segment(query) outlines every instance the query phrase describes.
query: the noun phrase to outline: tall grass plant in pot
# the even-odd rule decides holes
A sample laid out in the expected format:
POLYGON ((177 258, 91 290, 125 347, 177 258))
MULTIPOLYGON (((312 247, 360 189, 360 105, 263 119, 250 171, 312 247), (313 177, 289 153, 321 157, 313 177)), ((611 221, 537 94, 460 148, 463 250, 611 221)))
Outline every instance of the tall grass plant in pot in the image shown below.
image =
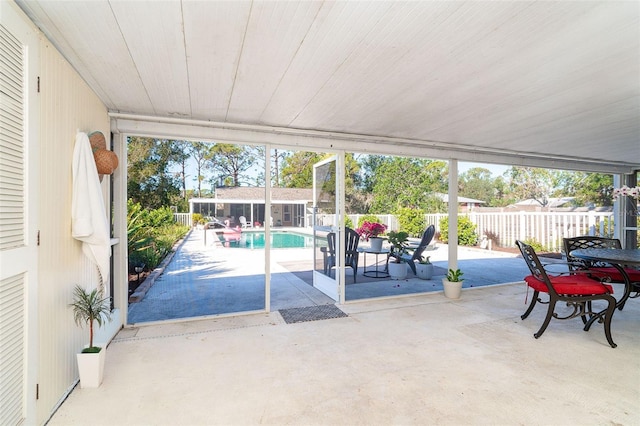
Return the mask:
POLYGON ((89 326, 89 343, 88 347, 84 348, 81 353, 77 354, 77 359, 80 378, 80 384, 82 388, 92 388, 99 387, 103 380, 103 376, 106 353, 106 349, 100 347, 94 346, 94 323, 101 327, 105 321, 110 319, 110 299, 101 292, 95 289, 88 293, 83 287, 77 285, 74 290, 72 307, 75 322, 79 327, 89 326))
POLYGON ((454 299, 459 299, 461 295, 461 291, 464 280, 462 278, 463 273, 460 269, 452 270, 454 269, 449 269, 446 277, 442 279, 443 284, 444 294, 447 298, 454 299))

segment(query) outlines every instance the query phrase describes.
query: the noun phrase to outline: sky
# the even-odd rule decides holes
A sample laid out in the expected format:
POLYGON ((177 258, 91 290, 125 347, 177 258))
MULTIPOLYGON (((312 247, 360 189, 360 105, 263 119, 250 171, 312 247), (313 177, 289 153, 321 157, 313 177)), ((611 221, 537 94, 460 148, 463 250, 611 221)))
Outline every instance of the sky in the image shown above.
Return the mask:
POLYGON ((458 173, 460 174, 465 172, 472 168, 479 167, 485 168, 491 171, 492 177, 496 177, 501 176, 505 171, 512 166, 501 165, 482 163, 478 163, 458 162, 458 173))

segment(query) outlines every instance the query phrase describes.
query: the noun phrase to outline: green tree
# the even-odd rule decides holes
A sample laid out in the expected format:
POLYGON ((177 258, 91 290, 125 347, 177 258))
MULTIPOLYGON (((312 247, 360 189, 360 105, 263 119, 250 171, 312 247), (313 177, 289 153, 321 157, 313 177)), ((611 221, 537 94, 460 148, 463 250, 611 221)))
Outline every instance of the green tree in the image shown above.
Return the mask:
POLYGON ((504 174, 508 181, 510 192, 517 200, 534 199, 543 207, 547 206, 551 195, 555 187, 554 177, 554 172, 547 169, 524 167, 514 166, 507 170, 504 174))
POLYGON ((360 177, 358 180, 358 187, 365 192, 372 193, 375 186, 377 171, 380 166, 391 161, 393 157, 380 155, 363 155, 361 159, 359 159, 360 169, 360 177))
POLYGON ((179 148, 175 141, 170 140, 136 137, 130 137, 128 141, 128 180, 127 185, 129 198, 140 204, 146 209, 154 209, 164 206, 177 205, 180 200, 180 179, 171 173, 170 167, 175 160, 179 148))
POLYGON ((373 201, 371 209, 371 213, 383 213, 392 212, 403 207, 422 208, 428 212, 442 204, 434 194, 445 192, 447 187, 447 166, 446 162, 418 158, 392 157, 389 161, 385 161, 377 167, 373 192, 373 201))
POLYGON ((280 175, 280 182, 283 187, 292 188, 313 188, 313 165, 322 160, 328 157, 328 154, 302 151, 298 151, 283 159, 280 175))
POLYGON ((172 161, 178 165, 179 170, 176 176, 180 181, 181 189, 182 199, 186 201, 187 193, 186 182, 187 176, 188 161, 190 157, 189 152, 192 143, 188 141, 175 141, 175 152, 174 150, 172 161))
POLYGON ((503 176, 499 176, 494 179, 495 197, 489 202, 489 206, 494 207, 503 207, 512 204, 517 201, 510 193, 509 186, 504 177, 503 176))
POLYGON ((282 187, 281 178, 281 169, 286 162, 287 158, 293 154, 289 151, 273 149, 270 156, 271 158, 271 182, 273 187, 282 187))
POLYGON ((255 147, 218 143, 211 148, 211 158, 210 162, 211 168, 214 172, 213 182, 223 181, 226 186, 240 186, 249 183, 251 178, 245 173, 258 161, 259 152, 255 147))
POLYGON ((495 180, 492 176, 491 171, 485 168, 477 167, 471 169, 459 175, 459 194, 462 196, 479 200, 484 201, 489 205, 496 195, 495 180))
POLYGON ((207 163, 213 158, 212 148, 211 144, 203 142, 193 142, 189 148, 189 153, 191 157, 195 161, 196 175, 194 179, 197 183, 197 197, 202 197, 202 182, 206 179, 204 172, 207 167, 207 163))
POLYGON ((611 206, 613 202, 612 198, 613 186, 613 175, 594 173, 563 171, 558 174, 558 188, 556 192, 558 196, 572 196, 576 198, 576 204, 582 206, 592 205, 597 206, 611 206))

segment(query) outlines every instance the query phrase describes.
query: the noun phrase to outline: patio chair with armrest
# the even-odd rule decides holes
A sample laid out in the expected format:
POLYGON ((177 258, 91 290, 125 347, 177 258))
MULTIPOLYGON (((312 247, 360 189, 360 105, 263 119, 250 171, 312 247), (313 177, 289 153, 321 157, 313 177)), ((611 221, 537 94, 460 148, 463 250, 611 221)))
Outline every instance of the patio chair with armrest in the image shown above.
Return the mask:
POLYGON ((247 221, 246 217, 243 216, 239 216, 239 221, 242 228, 251 228, 252 226, 252 224, 251 223, 247 221))
POLYGON ((552 318, 563 320, 580 317, 585 324, 584 331, 588 331, 595 315, 603 323, 606 339, 612 348, 618 346, 612 341, 611 330, 611 322, 616 304, 615 298, 610 295, 614 292, 611 286, 590 278, 587 274, 571 272, 553 275, 549 275, 541 263, 533 248, 522 241, 516 240, 517 245, 531 273, 524 280, 528 286, 534 290, 531 303, 520 319, 526 319, 532 311, 537 302, 548 305, 546 316, 541 327, 533 336, 537 339, 544 333, 552 318), (571 310, 567 315, 561 315, 555 311, 557 302, 564 302, 571 310), (592 302, 600 300, 608 304, 605 310, 597 312, 593 310, 592 302), (540 293, 547 293, 549 301, 543 301, 540 297, 540 293))
MULTIPOLYGON (((360 236, 357 232, 350 228, 345 228, 345 258, 344 265, 352 268, 353 272, 353 279, 355 284, 357 275, 359 256, 358 247, 360 236)), ((326 256, 324 260, 324 264, 325 274, 330 275, 332 268, 336 266, 336 238, 334 232, 330 232, 327 236, 327 240, 328 246, 326 252, 326 256)))
MULTIPOLYGON (((415 261, 420 260, 424 251, 429 245, 435 234, 435 225, 431 225, 426 228, 423 234, 420 242, 417 247, 410 247, 406 248, 407 253, 402 254, 399 258, 406 262, 407 262, 413 273, 416 274, 416 270, 415 261)), ((386 270, 388 270, 388 264, 391 253, 387 257, 387 265, 386 270)))
MULTIPOLYGON (((598 262, 581 259, 571 256, 571 252, 575 250, 582 249, 602 248, 611 249, 621 249, 622 245, 619 239, 598 237, 594 236, 578 236, 580 237, 564 238, 563 240, 565 253, 570 270, 575 271, 587 271, 593 277, 603 281, 619 284, 625 284, 625 279, 620 271, 616 268, 604 262, 598 262)), ((633 268, 625 267, 624 270, 632 283, 635 294, 628 297, 635 298, 640 297, 640 271, 633 268)), ((618 308, 622 310, 626 301, 622 301, 618 308)))

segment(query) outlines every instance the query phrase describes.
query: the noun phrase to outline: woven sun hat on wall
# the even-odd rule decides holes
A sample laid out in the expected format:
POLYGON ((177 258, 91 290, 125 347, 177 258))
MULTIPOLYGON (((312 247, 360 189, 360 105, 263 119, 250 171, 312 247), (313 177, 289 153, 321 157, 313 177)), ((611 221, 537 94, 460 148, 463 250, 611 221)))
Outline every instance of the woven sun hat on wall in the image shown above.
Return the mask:
POLYGON ((96 131, 89 134, 89 138, 97 169, 101 179, 103 175, 111 175, 118 165, 118 158, 115 153, 106 149, 106 141, 102 132, 96 131))

